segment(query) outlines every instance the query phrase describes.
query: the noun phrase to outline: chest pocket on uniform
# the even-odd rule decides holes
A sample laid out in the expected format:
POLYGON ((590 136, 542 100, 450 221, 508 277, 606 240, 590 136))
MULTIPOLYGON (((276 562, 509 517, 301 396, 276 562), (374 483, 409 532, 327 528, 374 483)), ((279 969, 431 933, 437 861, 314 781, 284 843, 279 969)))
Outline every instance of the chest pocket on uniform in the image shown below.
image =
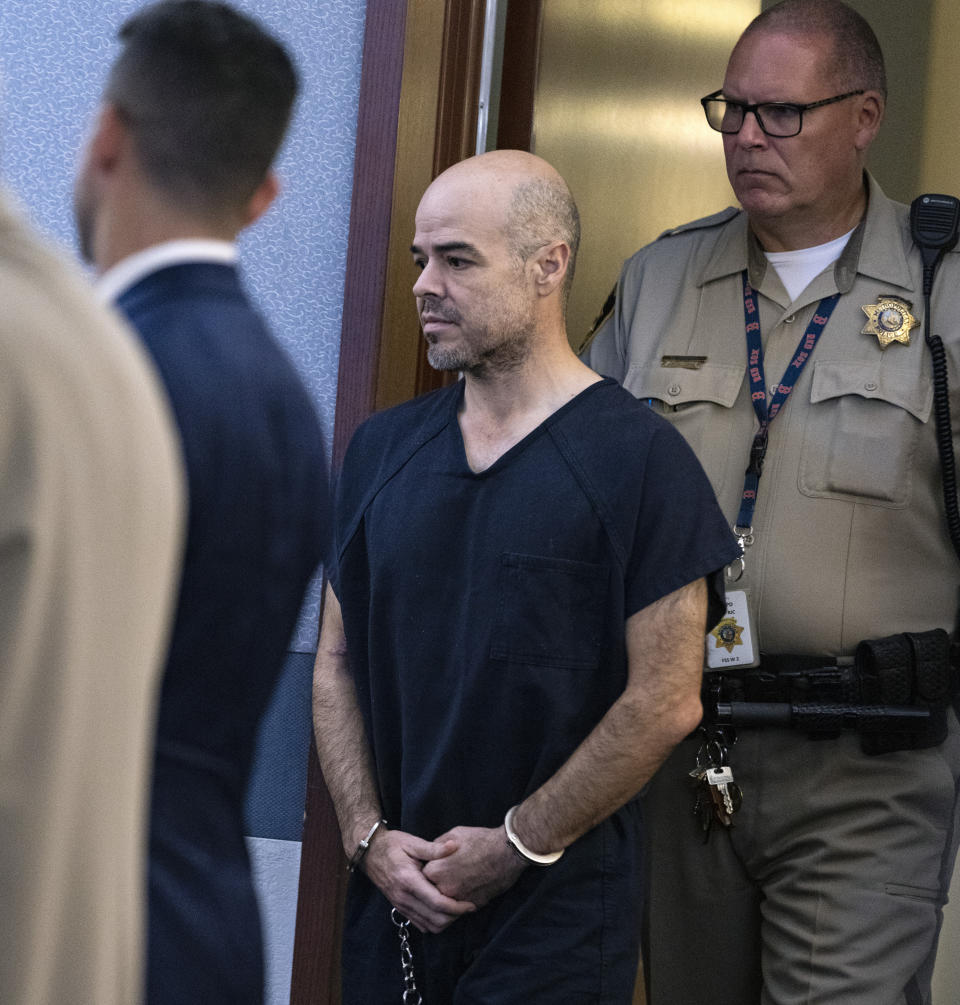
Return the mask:
POLYGON ((814 497, 834 497, 898 508, 908 505, 912 482, 913 459, 919 436, 931 413, 933 392, 930 379, 907 368, 884 367, 879 360, 872 369, 861 362, 821 361, 815 361, 799 476, 800 491, 814 497))
POLYGON ((608 593, 609 570, 606 566, 574 560, 510 553, 503 553, 501 559, 497 615, 490 652, 490 659, 562 668, 592 670, 599 668, 608 593))
POLYGON ((664 367, 658 363, 653 365, 631 367, 624 382, 625 388, 642 400, 651 400, 655 410, 675 426, 695 452, 718 495, 722 494, 729 467, 728 456, 735 443, 732 409, 737 399, 745 373, 743 364, 725 364, 705 362, 696 370, 679 367, 664 367))

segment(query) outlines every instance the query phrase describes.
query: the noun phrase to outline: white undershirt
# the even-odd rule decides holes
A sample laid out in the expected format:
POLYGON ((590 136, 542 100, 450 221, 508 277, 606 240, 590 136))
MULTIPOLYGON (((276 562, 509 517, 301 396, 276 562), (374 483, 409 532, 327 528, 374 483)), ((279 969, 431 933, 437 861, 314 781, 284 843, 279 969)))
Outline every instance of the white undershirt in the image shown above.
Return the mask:
POLYGON ((765 252, 765 257, 774 268, 792 301, 796 299, 816 276, 840 257, 853 230, 826 244, 793 251, 779 252, 765 252))

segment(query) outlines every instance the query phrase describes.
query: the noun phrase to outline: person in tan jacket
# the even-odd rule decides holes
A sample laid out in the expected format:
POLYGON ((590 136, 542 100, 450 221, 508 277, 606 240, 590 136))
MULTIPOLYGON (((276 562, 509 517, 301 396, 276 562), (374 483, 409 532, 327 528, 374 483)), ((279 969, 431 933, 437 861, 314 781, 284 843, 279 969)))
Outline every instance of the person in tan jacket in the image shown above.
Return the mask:
POLYGON ((180 453, 164 396, 145 356, 121 322, 97 303, 82 278, 39 241, 0 194, 0 583, 0 917, 0 1001, 14 1005, 132 1005, 142 994, 147 806, 157 690, 179 572, 184 503, 180 453))

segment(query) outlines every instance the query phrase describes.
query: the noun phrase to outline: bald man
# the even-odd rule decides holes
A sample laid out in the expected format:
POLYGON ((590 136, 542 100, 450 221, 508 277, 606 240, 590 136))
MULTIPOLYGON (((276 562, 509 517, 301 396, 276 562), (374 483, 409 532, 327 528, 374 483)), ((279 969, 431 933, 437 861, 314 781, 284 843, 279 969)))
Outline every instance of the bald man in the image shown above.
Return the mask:
POLYGON ((564 318, 579 236, 577 208, 563 180, 545 161, 521 152, 495 152, 461 162, 429 186, 418 208, 412 256, 420 275, 413 287, 431 366, 464 374, 458 383, 373 417, 354 435, 338 486, 337 551, 315 672, 315 726, 318 749, 352 869, 343 954, 345 1004, 395 1000, 415 987, 428 1003, 630 1002, 635 973, 640 901, 637 793, 668 753, 700 720, 699 686, 704 630, 721 615, 718 571, 738 553, 693 454, 678 434, 618 386, 583 365, 568 347, 564 318))

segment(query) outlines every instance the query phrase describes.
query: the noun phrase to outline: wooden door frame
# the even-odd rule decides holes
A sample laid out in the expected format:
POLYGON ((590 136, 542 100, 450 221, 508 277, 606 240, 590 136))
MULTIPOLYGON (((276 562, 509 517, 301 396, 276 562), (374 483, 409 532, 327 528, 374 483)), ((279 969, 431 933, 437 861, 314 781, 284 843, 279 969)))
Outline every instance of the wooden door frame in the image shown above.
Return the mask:
MULTIPOLYGON (((386 285, 383 252, 389 240, 391 203, 394 180, 394 160, 382 153, 396 148, 397 116, 401 87, 406 8, 393 0, 367 0, 344 296, 333 449, 333 465, 338 467, 352 431, 374 408, 379 353, 381 312, 386 285)), ((340 1001, 339 968, 345 869, 337 821, 319 766, 314 742, 310 746, 291 983, 290 1005, 334 1005, 340 1001)))
MULTIPOLYGON (((408 252, 416 203, 429 182, 446 167, 474 153, 486 0, 368 0, 363 51, 333 446, 334 470, 339 466, 353 431, 370 413, 446 383, 452 378, 429 368, 409 289, 413 278, 408 252)), ((311 741, 291 983, 291 1005, 337 1005, 340 1001, 340 944, 347 873, 337 822, 311 741)), ((507 9, 508 53, 512 70, 504 75, 508 100, 521 111, 498 145, 529 150, 541 0, 512 0, 507 9)))
POLYGON ((534 108, 540 50, 543 0, 512 0, 507 3, 500 94, 500 114, 497 129, 497 149, 516 149, 530 151, 534 149, 534 108))

